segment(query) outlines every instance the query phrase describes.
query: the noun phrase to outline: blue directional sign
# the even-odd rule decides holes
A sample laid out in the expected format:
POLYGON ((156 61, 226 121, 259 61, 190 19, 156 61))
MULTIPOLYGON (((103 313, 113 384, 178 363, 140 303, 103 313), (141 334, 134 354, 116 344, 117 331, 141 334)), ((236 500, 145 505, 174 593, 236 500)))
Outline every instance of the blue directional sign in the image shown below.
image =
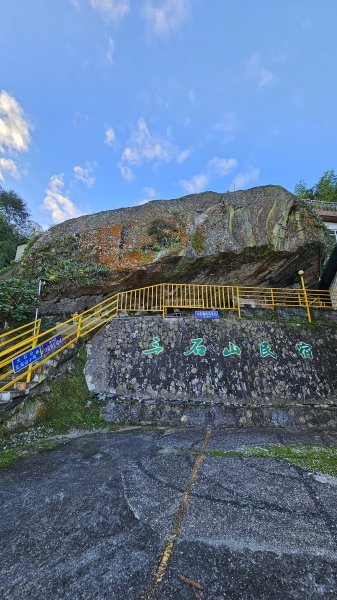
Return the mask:
POLYGON ((219 314, 217 310, 195 310, 195 317, 198 319, 208 318, 215 319, 219 319, 219 314))
POLYGON ((61 334, 45 342, 41 345, 42 351, 45 356, 50 354, 58 348, 63 345, 63 339, 61 334))
POLYGON ((42 358, 41 346, 36 346, 33 350, 28 351, 17 357, 12 360, 12 365, 14 373, 16 373, 24 369, 31 364, 42 358))

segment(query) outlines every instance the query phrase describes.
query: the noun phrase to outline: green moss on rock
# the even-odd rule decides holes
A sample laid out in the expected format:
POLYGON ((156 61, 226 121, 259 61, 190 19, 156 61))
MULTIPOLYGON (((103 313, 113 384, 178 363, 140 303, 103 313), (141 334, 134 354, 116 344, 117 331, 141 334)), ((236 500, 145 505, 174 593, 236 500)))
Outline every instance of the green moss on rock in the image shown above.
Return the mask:
POLYGON ((1 452, 0 453, 0 468, 6 467, 8 466, 18 459, 22 457, 19 452, 11 449, 9 450, 5 450, 1 452))
POLYGON ((263 446, 259 447, 253 446, 248 446, 241 451, 235 451, 225 452, 216 450, 209 452, 209 456, 220 457, 240 457, 245 458, 249 457, 256 458, 272 458, 286 460, 301 467, 306 468, 314 472, 319 472, 333 476, 337 476, 337 448, 332 446, 324 445, 315 446, 311 445, 291 445, 289 446, 263 446))
POLYGON ((39 426, 50 433, 63 433, 71 429, 90 430, 107 427, 101 416, 100 404, 96 397, 88 390, 84 375, 84 367, 86 359, 86 349, 82 348, 72 367, 50 380, 48 390, 30 399, 16 409, 14 413, 0 426, 0 437, 4 439, 33 427, 39 426))
POLYGON ((86 358, 86 351, 84 347, 75 362, 73 369, 66 372, 54 379, 50 384, 50 390, 36 398, 36 401, 43 403, 44 410, 40 411, 40 415, 37 419, 37 423, 50 427, 56 432, 64 432, 72 428, 87 429, 92 429, 104 427, 105 423, 100 414, 99 402, 89 391, 87 387, 84 375, 84 369, 86 358))
POLYGON ((191 243, 193 248, 197 253, 201 253, 204 252, 205 248, 205 235, 203 229, 199 226, 193 234, 191 238, 191 243))

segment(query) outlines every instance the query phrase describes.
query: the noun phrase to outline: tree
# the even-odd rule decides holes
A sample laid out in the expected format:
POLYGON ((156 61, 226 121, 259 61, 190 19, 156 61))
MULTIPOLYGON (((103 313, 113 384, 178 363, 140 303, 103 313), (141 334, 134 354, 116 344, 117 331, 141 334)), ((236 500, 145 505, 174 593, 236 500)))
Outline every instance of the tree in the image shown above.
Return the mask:
POLYGON ((0 212, 3 216, 7 222, 13 225, 19 229, 26 224, 30 216, 29 211, 25 202, 17 193, 12 190, 6 191, 0 185, 0 212))
POLYGON ((319 180, 315 186, 315 197, 318 199, 330 201, 337 201, 337 176, 334 172, 334 170, 331 170, 324 172, 322 176, 319 180))
POLYGON ((313 198, 313 189, 308 189, 304 180, 300 180, 295 186, 295 190, 294 191, 296 196, 300 198, 306 199, 307 198, 313 198))
POLYGON ((296 184, 295 189, 295 194, 300 198, 304 198, 315 199, 325 201, 337 202, 337 176, 333 170, 327 170, 323 174, 316 184, 311 188, 307 188, 305 181, 301 180, 296 184))
POLYGON ((0 186, 0 269, 6 267, 15 257, 16 248, 19 243, 27 242, 32 236, 41 231, 41 227, 36 223, 30 219, 30 214, 27 206, 23 199, 13 190, 7 191, 0 186))
POLYGON ((33 320, 34 316, 34 309, 36 302, 37 281, 33 279, 25 280, 13 278, 4 281, 0 281, 0 329, 3 329, 7 322, 11 328, 33 320))
POLYGON ((16 250, 18 239, 14 229, 12 225, 7 222, 4 218, 2 214, 0 214, 0 269, 2 269, 8 265, 15 257, 16 250))

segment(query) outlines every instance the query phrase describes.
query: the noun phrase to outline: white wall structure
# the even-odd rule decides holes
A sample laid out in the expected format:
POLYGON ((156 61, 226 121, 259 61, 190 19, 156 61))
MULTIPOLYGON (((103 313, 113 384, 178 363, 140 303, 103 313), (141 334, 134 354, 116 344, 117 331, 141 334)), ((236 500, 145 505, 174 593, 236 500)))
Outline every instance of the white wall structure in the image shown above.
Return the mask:
POLYGON ((22 244, 18 245, 16 250, 15 261, 18 262, 21 260, 23 254, 25 249, 27 246, 27 244, 22 244))

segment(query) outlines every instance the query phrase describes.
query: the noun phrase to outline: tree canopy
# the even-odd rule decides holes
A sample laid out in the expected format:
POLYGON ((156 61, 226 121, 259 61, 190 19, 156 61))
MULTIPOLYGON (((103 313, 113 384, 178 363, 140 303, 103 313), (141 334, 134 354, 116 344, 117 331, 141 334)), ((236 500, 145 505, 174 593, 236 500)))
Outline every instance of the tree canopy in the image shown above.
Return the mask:
POLYGON ((334 170, 325 171, 318 181, 312 188, 308 188, 305 181, 301 180, 296 184, 295 189, 295 194, 300 198, 304 198, 315 199, 325 201, 337 202, 337 174, 335 174, 334 170))
POLYGON ((11 327, 23 324, 34 319, 34 309, 36 302, 37 281, 33 279, 27 280, 23 280, 15 278, 11 278, 10 280, 0 281, 0 331, 4 328, 6 323, 11 327))
POLYGON ((15 233, 14 229, 5 219, 1 213, 0 215, 0 269, 2 269, 8 265, 15 256, 16 249, 17 243, 17 237, 15 233))
POLYGON ((42 228, 30 219, 30 212, 24 200, 13 190, 6 190, 0 186, 0 269, 6 267, 15 257, 16 248, 19 243, 23 243, 42 228))
POLYGON ((26 204, 22 198, 18 194, 12 190, 7 191, 0 187, 0 213, 3 215, 7 222, 20 227, 24 223, 28 220, 29 216, 29 212, 26 204))

